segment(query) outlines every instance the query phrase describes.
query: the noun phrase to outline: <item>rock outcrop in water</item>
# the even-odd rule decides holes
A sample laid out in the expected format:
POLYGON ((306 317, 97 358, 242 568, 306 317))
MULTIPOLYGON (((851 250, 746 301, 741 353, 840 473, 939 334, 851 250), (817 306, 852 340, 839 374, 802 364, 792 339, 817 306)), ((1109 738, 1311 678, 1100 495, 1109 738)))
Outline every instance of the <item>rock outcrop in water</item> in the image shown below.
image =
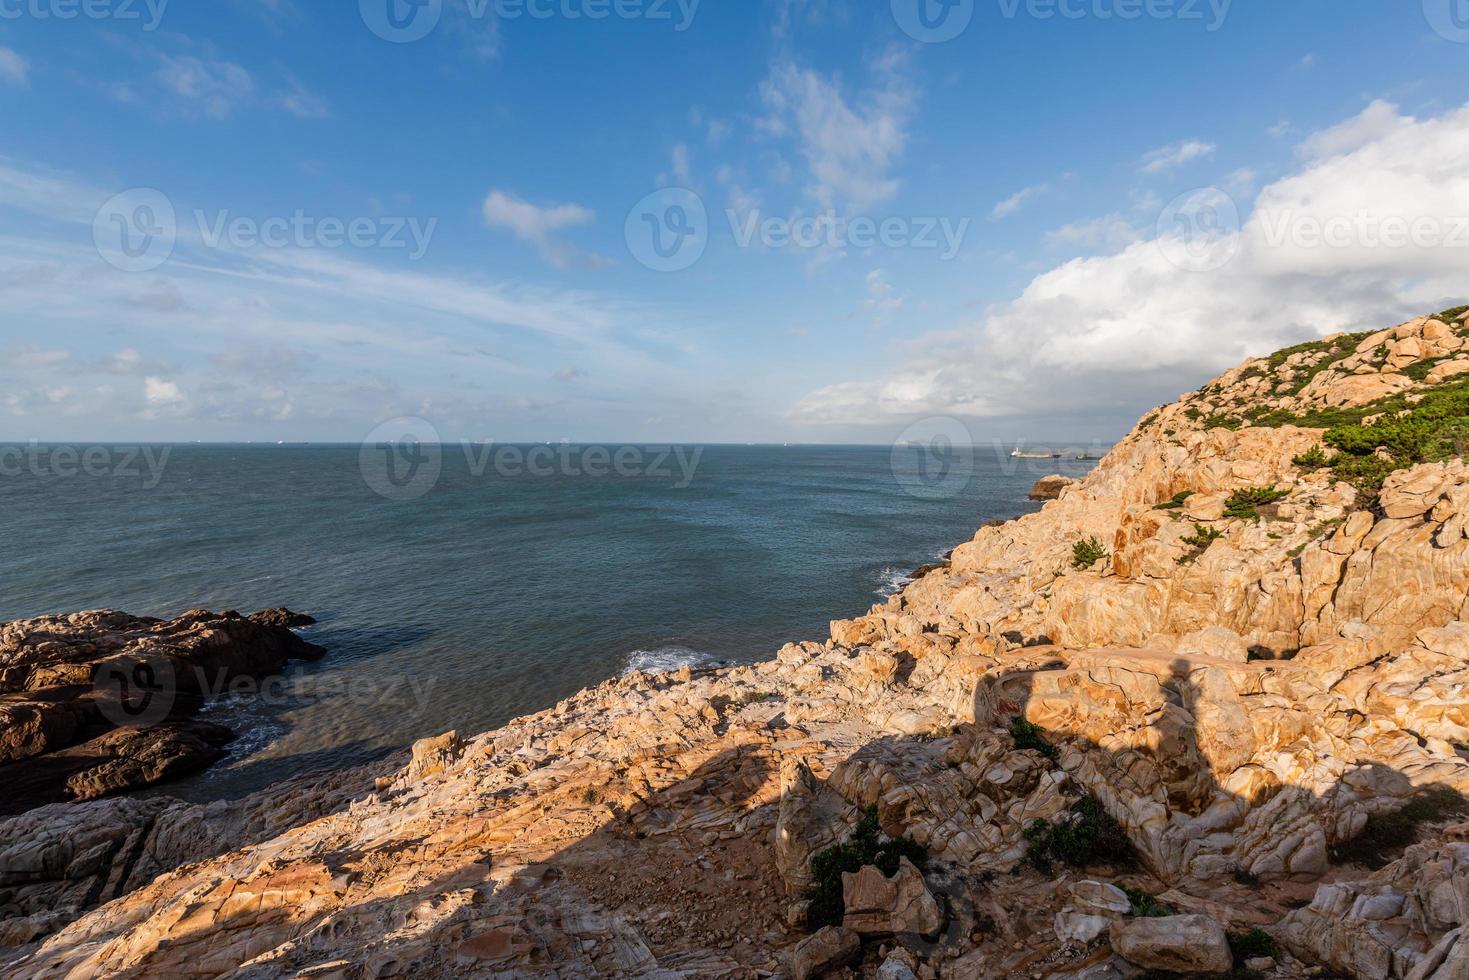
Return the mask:
POLYGON ((310 618, 277 608, 247 618, 234 613, 189 612, 169 622, 108 611, 76 613, 0 624, 0 781, 8 790, 0 800, 0 813, 13 813, 60 800, 88 800, 157 783, 204 767, 220 758, 233 735, 227 728, 190 719, 205 699, 243 677, 257 679, 280 672, 290 660, 317 659, 326 651, 299 638, 289 627, 310 624, 310 618))
POLYGON ((1369 336, 1330 339, 1250 362, 1149 416, 1090 474, 1035 514, 980 533, 883 605, 754 666, 622 677, 481 737, 429 739, 342 806, 364 776, 277 788, 246 803, 251 813, 282 812, 300 823, 240 826, 215 809, 176 806, 168 845, 129 843, 99 856, 79 848, 87 826, 123 842, 144 814, 136 800, 108 800, 0 821, 0 873, 12 976, 657 977, 874 976, 890 978, 1111 977, 1234 970, 1261 976, 1463 980, 1469 967, 1469 591, 1469 469, 1462 460, 1469 402, 1469 335, 1460 310, 1369 336), (82 821, 63 841, 44 837, 49 819, 82 821), (141 874, 119 851, 156 856, 141 874))

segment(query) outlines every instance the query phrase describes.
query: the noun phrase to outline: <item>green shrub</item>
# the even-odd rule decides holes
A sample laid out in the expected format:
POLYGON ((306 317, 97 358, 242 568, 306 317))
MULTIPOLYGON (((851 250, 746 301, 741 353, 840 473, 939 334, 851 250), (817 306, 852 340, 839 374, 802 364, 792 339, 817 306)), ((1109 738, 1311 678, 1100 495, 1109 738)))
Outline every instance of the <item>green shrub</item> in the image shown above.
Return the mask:
POLYGON ((1205 417, 1202 423, 1205 429, 1223 428, 1232 431, 1236 431, 1241 428, 1243 424, 1240 419, 1223 414, 1216 413, 1205 417))
POLYGON ((1401 855, 1402 851, 1418 841, 1422 825, 1469 815, 1469 800, 1456 791, 1443 787, 1437 787, 1421 794, 1397 811, 1370 816, 1361 832, 1354 838, 1334 846, 1329 853, 1333 862, 1339 864, 1359 864, 1371 870, 1381 869, 1401 855))
POLYGON ((1144 890, 1131 888, 1125 885, 1118 885, 1127 896, 1131 904, 1131 909, 1126 918, 1155 918, 1171 916, 1177 914, 1173 908, 1159 901, 1156 897, 1144 890))
POLYGON ((1193 534, 1180 540, 1187 546, 1191 549, 1178 559, 1178 564, 1188 564, 1193 562, 1203 555, 1214 542, 1223 536, 1223 532, 1211 526, 1196 525, 1193 534))
POLYGON ((1135 866, 1136 858, 1134 848, 1120 825, 1107 813, 1098 800, 1089 795, 1081 798, 1056 822, 1037 820, 1023 833, 1028 844, 1026 860, 1042 872, 1050 873, 1056 861, 1080 867, 1103 862, 1125 866, 1135 866))
POLYGON ((1359 407, 1317 410, 1299 415, 1278 409, 1254 421, 1263 428, 1290 425, 1326 429, 1325 442, 1340 452, 1327 462, 1335 479, 1347 481, 1369 496, 1377 494, 1388 474, 1422 462, 1436 462, 1464 455, 1469 443, 1469 378, 1459 378, 1419 392, 1399 393, 1359 407), (1371 424, 1364 424, 1364 418, 1382 416, 1371 424))
POLYGON ((1242 964, 1249 959, 1261 957, 1277 958, 1279 954, 1279 948, 1276 940, 1271 934, 1258 927, 1245 932, 1230 932, 1227 937, 1229 945, 1237 963, 1242 964))
POLYGON ((1039 753, 1054 763, 1059 761, 1059 750, 1045 739, 1045 729, 1030 722, 1024 718, 1018 716, 1012 720, 1011 733, 1015 748, 1019 750, 1031 750, 1039 753))
POLYGON ((1313 446, 1309 451, 1293 457, 1293 464, 1301 468, 1312 471, 1326 467, 1330 464, 1330 459, 1320 446, 1313 446))
POLYGON ((1274 488, 1249 488, 1235 493, 1226 503, 1225 516, 1229 518, 1259 520, 1258 507, 1275 503, 1289 495, 1289 490, 1281 490, 1274 488))
POLYGON ((1155 506, 1154 510, 1177 510, 1182 508, 1188 499, 1194 495, 1194 491, 1184 491, 1177 494, 1169 500, 1155 506))
POLYGON ((889 879, 897 873, 901 859, 905 857, 916 866, 923 867, 927 857, 925 849, 909 837, 887 838, 881 833, 876 806, 870 806, 864 813, 863 817, 846 843, 824 850, 813 856, 811 863, 814 885, 808 922, 812 931, 831 925, 841 925, 845 910, 842 883, 842 873, 856 873, 866 866, 875 866, 889 879))
POLYGON ((1458 318, 1469 311, 1469 306, 1458 306, 1433 315, 1433 318, 1451 324, 1457 322, 1458 318))
POLYGON ((1073 553, 1072 566, 1079 570, 1084 570, 1093 566, 1096 562, 1109 557, 1109 553, 1101 542, 1095 536, 1077 541, 1073 547, 1073 553))

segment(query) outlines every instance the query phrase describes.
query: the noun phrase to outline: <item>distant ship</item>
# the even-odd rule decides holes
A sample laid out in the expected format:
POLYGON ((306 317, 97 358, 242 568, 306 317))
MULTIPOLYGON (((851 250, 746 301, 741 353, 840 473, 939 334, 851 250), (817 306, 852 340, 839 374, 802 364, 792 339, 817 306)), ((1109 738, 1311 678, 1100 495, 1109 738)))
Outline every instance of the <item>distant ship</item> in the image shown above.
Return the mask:
POLYGON ((1011 453, 1012 458, 1023 459, 1052 459, 1061 458, 1061 454, 1049 452, 1043 452, 1027 453, 1018 448, 1011 453))

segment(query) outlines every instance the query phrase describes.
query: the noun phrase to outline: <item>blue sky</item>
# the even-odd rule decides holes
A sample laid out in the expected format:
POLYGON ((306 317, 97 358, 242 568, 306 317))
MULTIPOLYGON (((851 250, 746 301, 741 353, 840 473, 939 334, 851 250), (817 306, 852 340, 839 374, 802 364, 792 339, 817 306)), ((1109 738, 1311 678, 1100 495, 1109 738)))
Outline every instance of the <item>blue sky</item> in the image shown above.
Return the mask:
POLYGON ((1308 220, 1469 215, 1467 38, 1432 0, 1276 0, 958 0, 969 25, 955 39, 927 44, 899 26, 908 0, 622 0, 629 17, 585 18, 599 0, 540 0, 547 17, 507 17, 520 7, 447 0, 425 38, 393 44, 368 27, 390 0, 315 5, 292 0, 91 0, 100 16, 63 18, 80 0, 0 0, 0 439, 356 440, 388 418, 422 415, 448 439, 881 442, 956 417, 980 440, 1115 438, 1141 413, 1253 353, 1335 330, 1381 326, 1462 297, 1463 246, 1453 228, 1402 248, 1354 239, 1329 248, 1268 232, 1308 220), (637 239, 692 200, 697 231, 664 269, 637 239), (1169 259, 1168 237, 1202 230, 1223 262, 1169 259), (147 224, 167 252, 133 258, 105 239, 147 224), (780 231, 801 218, 839 227, 811 247, 790 245, 780 231), (862 238, 863 222, 892 230, 885 242, 862 238))

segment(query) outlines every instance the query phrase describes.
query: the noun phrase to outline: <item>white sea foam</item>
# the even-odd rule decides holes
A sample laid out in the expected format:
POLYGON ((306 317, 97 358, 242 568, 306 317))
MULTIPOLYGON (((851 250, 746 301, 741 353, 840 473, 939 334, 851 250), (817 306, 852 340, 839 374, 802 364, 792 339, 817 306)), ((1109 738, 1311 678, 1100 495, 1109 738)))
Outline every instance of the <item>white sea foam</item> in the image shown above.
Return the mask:
POLYGON ((680 669, 685 666, 694 667, 709 666, 717 661, 711 655, 682 646, 673 645, 658 648, 654 650, 637 650, 628 655, 625 673, 640 671, 652 674, 669 673, 680 669))
POLYGON ((879 571, 879 586, 874 590, 874 594, 881 598, 886 599, 896 594, 913 581, 911 575, 892 566, 888 566, 879 571))

